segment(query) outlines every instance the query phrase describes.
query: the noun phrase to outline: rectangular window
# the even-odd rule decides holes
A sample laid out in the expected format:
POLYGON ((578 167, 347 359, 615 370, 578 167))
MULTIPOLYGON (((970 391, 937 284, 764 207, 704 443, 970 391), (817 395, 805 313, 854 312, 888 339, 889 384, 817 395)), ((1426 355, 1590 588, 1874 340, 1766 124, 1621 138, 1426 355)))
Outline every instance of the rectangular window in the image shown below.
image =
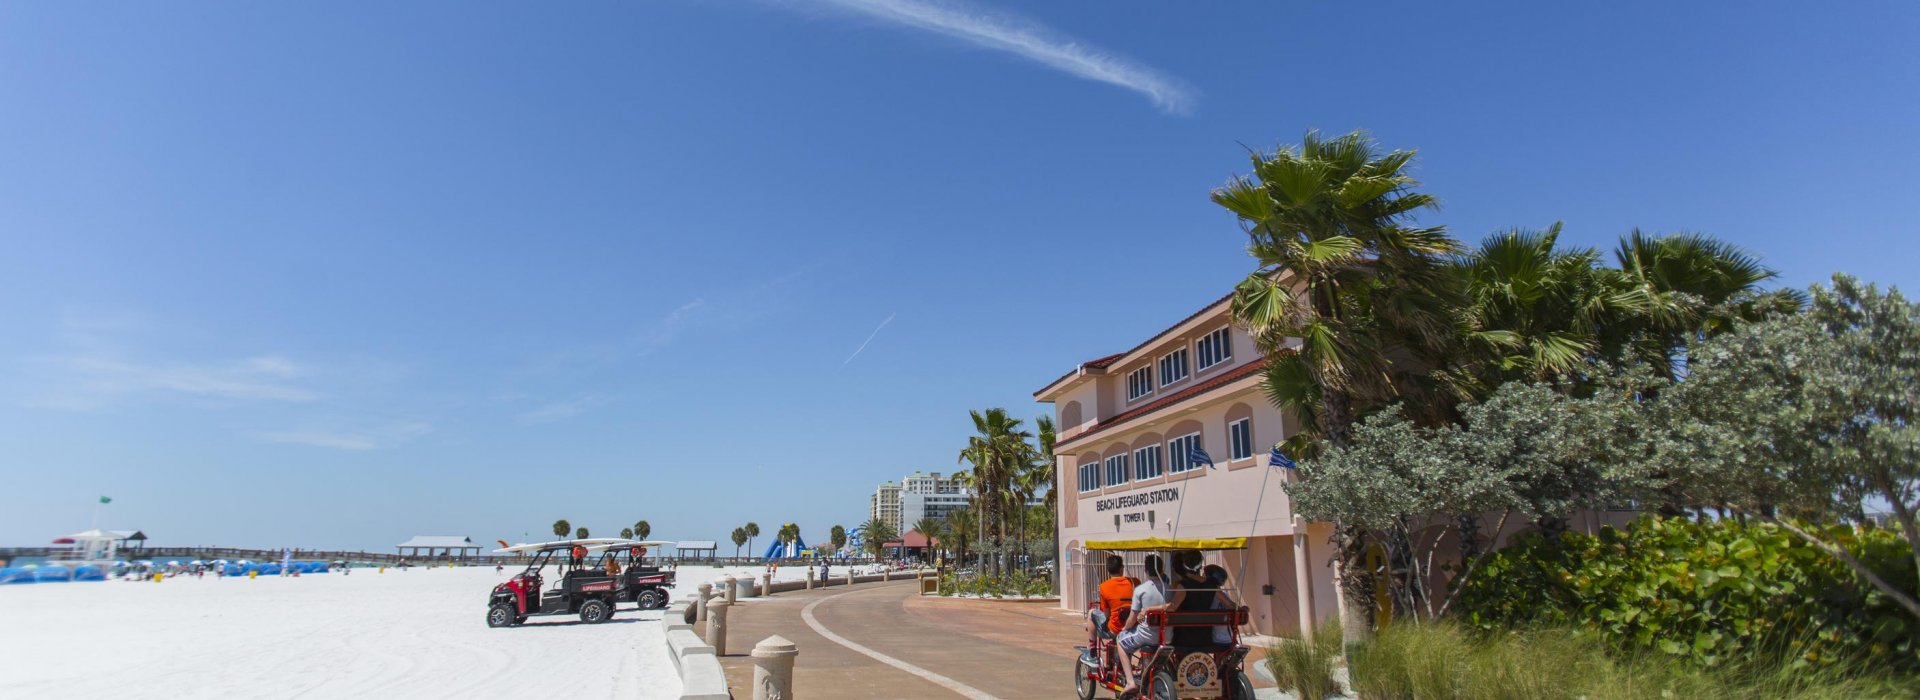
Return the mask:
POLYGON ((1079 466, 1079 490, 1083 492, 1094 491, 1100 488, 1099 461, 1092 461, 1079 466))
POLYGON ((1187 378, 1189 374, 1188 353, 1187 348, 1182 348, 1161 358, 1159 363, 1161 386, 1166 386, 1187 378))
POLYGON ((1200 447, 1200 433, 1195 433, 1175 438, 1167 443, 1167 452, 1169 460, 1168 470, 1174 474, 1184 472, 1204 465, 1197 465, 1189 463, 1189 456, 1194 448, 1200 447))
POLYGON ((1106 459, 1106 486, 1113 486, 1127 483, 1129 479, 1129 456, 1123 453, 1106 459))
POLYGON ((1142 367, 1128 375, 1128 400, 1131 401, 1151 393, 1153 389, 1151 371, 1151 366, 1142 367))
POLYGON ((1231 358, 1231 339, 1230 328, 1224 327, 1202 337, 1197 344, 1199 364, 1199 369, 1204 370, 1231 358))
POLYGON ((1251 431, 1251 420, 1248 418, 1229 423, 1229 434, 1231 445, 1231 452, 1230 459, 1237 461, 1251 458, 1253 454, 1253 443, 1251 431))
POLYGON ((1163 472, 1161 460, 1161 447, 1157 445, 1153 445, 1137 450, 1133 454, 1135 480, 1145 480, 1160 477, 1163 472))

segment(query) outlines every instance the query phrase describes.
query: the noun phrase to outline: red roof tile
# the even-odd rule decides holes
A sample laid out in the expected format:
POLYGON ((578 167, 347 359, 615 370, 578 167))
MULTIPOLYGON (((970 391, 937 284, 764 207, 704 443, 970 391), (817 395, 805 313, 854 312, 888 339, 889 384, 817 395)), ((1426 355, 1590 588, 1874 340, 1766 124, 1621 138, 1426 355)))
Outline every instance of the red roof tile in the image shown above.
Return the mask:
POLYGON ((1191 321, 1215 306, 1232 298, 1232 292, 1213 301, 1131 349, 1085 362, 1034 393, 1035 397, 1048 389, 1073 376, 1084 369, 1103 369, 1111 365, 1122 357, 1131 354, 1160 340, 1181 326, 1191 321))
POLYGON ((1187 399, 1260 372, 1267 363, 1267 358, 1263 357, 1179 391, 1156 399, 1138 407, 1122 412, 1104 421, 1098 422, 1093 428, 1058 442, 1055 446, 1056 451, 1063 450, 1067 446, 1114 427, 1145 416, 1187 399))

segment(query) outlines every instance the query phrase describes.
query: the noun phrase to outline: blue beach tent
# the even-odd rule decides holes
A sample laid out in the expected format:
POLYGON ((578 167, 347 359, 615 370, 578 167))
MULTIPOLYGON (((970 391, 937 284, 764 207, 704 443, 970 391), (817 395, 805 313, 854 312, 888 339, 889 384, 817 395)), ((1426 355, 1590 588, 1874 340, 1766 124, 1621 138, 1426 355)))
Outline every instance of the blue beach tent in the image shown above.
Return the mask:
POLYGON ((75 568, 72 574, 72 581, 105 581, 106 577, 105 573, 99 566, 86 565, 75 568))
POLYGON ((0 568, 0 585, 9 584, 29 584, 35 582, 32 570, 20 567, 0 568))
POLYGON ((42 566, 37 568, 33 572, 36 582, 63 582, 70 581, 73 573, 65 566, 42 566))

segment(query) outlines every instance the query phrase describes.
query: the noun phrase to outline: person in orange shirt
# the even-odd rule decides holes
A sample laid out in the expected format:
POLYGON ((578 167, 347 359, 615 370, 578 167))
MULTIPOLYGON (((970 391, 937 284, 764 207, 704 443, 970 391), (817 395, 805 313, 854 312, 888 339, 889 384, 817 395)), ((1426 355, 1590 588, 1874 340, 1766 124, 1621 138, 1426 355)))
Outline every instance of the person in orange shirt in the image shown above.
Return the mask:
POLYGON ((1124 574, 1124 560, 1119 555, 1109 555, 1104 564, 1109 577, 1099 585, 1099 607, 1090 613, 1088 631, 1092 634, 1095 624, 1105 628, 1107 637, 1118 634, 1124 624, 1127 610, 1130 606, 1135 582, 1124 574))

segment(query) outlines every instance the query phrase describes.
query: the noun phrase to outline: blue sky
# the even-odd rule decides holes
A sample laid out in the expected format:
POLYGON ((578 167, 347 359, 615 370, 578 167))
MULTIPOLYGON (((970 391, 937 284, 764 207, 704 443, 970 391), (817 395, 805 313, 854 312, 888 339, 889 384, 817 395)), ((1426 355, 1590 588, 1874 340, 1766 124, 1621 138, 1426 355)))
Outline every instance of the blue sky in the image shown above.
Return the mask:
POLYGON ((704 2, 671 0, 565 4, 418 2, 373 5, 0 3, 0 544, 30 544, 86 526, 97 495, 114 495, 102 525, 145 528, 161 543, 383 547, 417 533, 517 540, 563 516, 603 534, 645 517, 663 537, 718 540, 741 521, 798 522, 809 539, 862 519, 873 484, 917 469, 949 470, 969 428, 965 410, 995 405, 1034 415, 1030 392, 1085 359, 1126 348, 1222 293, 1250 268, 1237 227, 1205 195, 1245 166, 1245 149, 1297 140, 1304 130, 1368 128, 1388 146, 1421 148, 1418 173, 1445 208, 1425 217, 1472 241, 1498 228, 1566 222, 1570 242, 1606 247, 1628 229, 1706 231, 1752 249, 1799 287, 1839 269, 1912 290, 1920 113, 1920 14, 1911 3, 1497 3, 1050 3, 859 0, 704 2))

